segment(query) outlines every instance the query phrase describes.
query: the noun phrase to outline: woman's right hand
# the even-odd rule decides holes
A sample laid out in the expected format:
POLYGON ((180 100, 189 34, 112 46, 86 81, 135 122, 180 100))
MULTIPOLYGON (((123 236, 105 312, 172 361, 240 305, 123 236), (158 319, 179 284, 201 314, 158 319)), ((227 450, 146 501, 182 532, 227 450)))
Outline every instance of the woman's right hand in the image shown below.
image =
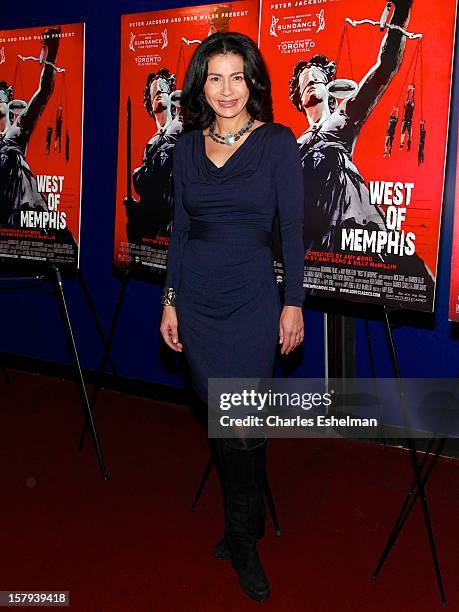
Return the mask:
POLYGON ((177 352, 182 352, 184 346, 179 342, 178 333, 178 324, 175 307, 166 305, 163 308, 162 318, 160 328, 160 330, 163 338, 168 347, 177 352))

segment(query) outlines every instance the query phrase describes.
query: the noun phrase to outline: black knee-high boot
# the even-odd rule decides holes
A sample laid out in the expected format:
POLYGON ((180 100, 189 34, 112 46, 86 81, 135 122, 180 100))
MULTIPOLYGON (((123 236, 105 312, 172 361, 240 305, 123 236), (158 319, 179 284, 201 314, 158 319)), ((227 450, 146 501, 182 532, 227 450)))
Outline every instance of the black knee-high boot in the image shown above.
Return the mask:
POLYGON ((225 537, 233 567, 237 571, 241 587, 252 598, 258 601, 262 601, 268 598, 270 593, 269 583, 258 555, 256 542, 264 533, 265 514, 264 509, 264 492, 266 461, 266 441, 257 439, 229 439, 225 440, 215 440, 215 446, 224 492, 225 522, 225 537))

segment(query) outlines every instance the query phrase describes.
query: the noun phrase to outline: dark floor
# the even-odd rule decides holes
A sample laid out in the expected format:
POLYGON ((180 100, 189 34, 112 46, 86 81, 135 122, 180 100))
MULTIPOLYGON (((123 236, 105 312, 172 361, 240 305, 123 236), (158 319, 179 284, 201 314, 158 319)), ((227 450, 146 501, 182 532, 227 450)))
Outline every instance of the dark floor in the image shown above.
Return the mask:
MULTIPOLYGON (((1 524, 0 590, 70 590, 71 610, 86 612, 198 611, 202 612, 254 610, 330 612, 429 611, 442 609, 420 509, 416 508, 376 584, 369 579, 411 478, 409 454, 396 448, 385 450, 376 444, 338 440, 272 440, 269 451, 269 474, 282 526, 282 537, 276 538, 269 525, 260 549, 272 587, 272 599, 261 605, 251 601, 241 592, 230 564, 212 559, 212 545, 222 534, 222 511, 217 479, 213 473, 195 514, 190 509, 195 489, 208 457, 206 438, 186 408, 102 391, 96 410, 96 421, 110 478, 103 482, 90 444, 81 454, 77 449, 82 414, 75 388, 69 382, 12 371, 10 387, 0 378, 0 456, 2 491, 1 524)), ((459 461, 442 458, 428 485, 432 517, 450 611, 459 611, 458 569, 459 515, 459 461)))

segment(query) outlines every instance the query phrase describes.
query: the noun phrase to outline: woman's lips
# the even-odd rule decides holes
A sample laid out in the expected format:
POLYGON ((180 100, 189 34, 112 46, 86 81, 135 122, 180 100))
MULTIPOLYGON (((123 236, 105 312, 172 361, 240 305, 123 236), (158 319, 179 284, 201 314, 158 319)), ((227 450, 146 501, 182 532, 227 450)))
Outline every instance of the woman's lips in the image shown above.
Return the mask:
POLYGON ((230 101, 218 101, 218 104, 223 107, 225 108, 229 108, 234 106, 237 104, 237 100, 232 100, 230 101))

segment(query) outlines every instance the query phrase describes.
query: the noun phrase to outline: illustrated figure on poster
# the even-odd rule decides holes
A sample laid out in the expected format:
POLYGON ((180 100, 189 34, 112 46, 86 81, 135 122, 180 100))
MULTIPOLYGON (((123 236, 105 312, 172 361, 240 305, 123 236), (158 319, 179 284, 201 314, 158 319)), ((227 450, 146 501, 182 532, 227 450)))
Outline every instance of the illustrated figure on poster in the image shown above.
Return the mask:
POLYGON ((38 88, 21 112, 12 113, 13 97, 13 86, 9 85, 4 81, 0 81, 0 226, 20 227, 20 210, 40 210, 47 211, 47 205, 45 199, 38 191, 35 177, 26 160, 27 146, 34 129, 48 102, 53 91, 56 69, 55 64, 59 43, 59 37, 54 35, 59 33, 59 28, 49 28, 43 33, 42 52, 40 59, 42 67, 38 88))
POLYGON ((401 132, 400 151, 404 148, 406 134, 408 136, 407 145, 407 151, 411 151, 412 135, 412 125, 413 117, 415 106, 415 85, 411 84, 408 88, 405 101, 401 132))
POLYGON ((421 119, 420 124, 420 129, 418 149, 418 166, 422 164, 424 161, 424 154, 426 134, 425 121, 424 119, 421 119))
POLYGON ((53 128, 50 126, 48 126, 46 134, 45 145, 45 152, 48 157, 50 154, 52 139, 53 132, 53 128))
POLYGON ((127 235, 129 243, 141 243, 142 237, 153 238, 170 235, 173 212, 172 157, 175 144, 182 133, 183 127, 174 102, 174 95, 176 82, 175 77, 167 68, 162 68, 157 72, 149 73, 144 91, 144 105, 147 112, 155 121, 156 131, 146 145, 142 165, 133 172, 134 189, 139 197, 138 201, 133 197, 127 197, 124 202, 127 215, 127 235))
POLYGON ((59 104, 56 114, 55 129, 54 152, 59 151, 57 152, 61 153, 62 143, 62 135, 63 113, 63 108, 62 104, 59 104))
POLYGON ((385 144, 384 157, 391 157, 393 144, 395 136, 396 127, 398 122, 399 116, 399 107, 394 106, 390 115, 386 132, 385 144))
MULTIPOLYGON (((405 45, 405 37, 399 28, 388 29, 382 41, 374 66, 367 72, 351 98, 345 99, 338 105, 337 99, 329 92, 336 73, 336 64, 320 53, 296 64, 290 83, 290 98, 295 107, 306 116, 309 126, 298 140, 302 160, 305 186, 305 250, 341 251, 341 227, 361 227, 371 230, 385 230, 384 213, 376 206, 370 203, 369 192, 364 180, 353 161, 353 154, 360 130, 383 95, 400 66, 405 45)), ((396 0, 391 23, 404 29, 408 23, 412 0, 396 0)))

